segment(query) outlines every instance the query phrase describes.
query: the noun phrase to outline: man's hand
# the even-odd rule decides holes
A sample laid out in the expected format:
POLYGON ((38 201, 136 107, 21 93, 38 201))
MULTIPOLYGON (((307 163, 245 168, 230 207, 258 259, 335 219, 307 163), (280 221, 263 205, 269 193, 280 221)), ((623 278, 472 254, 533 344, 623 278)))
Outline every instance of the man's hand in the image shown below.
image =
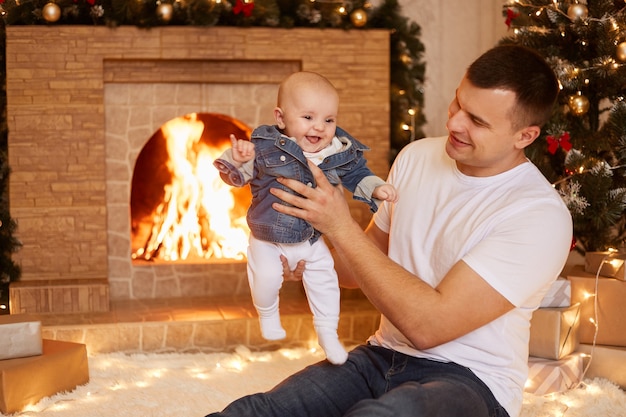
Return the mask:
POLYGON ((301 182, 293 179, 279 178, 279 182, 302 196, 295 195, 279 189, 274 188, 270 189, 271 193, 283 201, 293 206, 293 207, 277 203, 273 203, 273 208, 279 212, 300 218, 308 222, 331 239, 344 233, 346 228, 353 226, 354 221, 351 215, 341 185, 334 186, 329 183, 322 170, 309 161, 309 165, 317 184, 316 188, 309 187, 301 182))
POLYGON ((305 269, 305 261, 301 260, 297 262, 295 269, 291 270, 288 260, 284 255, 280 255, 280 259, 282 264, 283 270, 283 281, 301 281, 303 277, 303 273, 305 269))

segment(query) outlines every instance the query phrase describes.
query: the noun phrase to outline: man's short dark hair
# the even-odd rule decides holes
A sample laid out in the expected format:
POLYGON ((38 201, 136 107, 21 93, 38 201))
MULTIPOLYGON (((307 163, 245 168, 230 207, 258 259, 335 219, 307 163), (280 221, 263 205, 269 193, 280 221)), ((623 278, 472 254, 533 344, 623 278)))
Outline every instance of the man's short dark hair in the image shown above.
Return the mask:
POLYGON ((535 50, 519 45, 500 45, 489 50, 476 59, 468 68, 466 75, 467 79, 476 87, 487 89, 503 89, 515 92, 517 105, 512 116, 512 123, 516 128, 534 125, 541 126, 549 120, 559 91, 559 84, 554 72, 545 60, 535 50))

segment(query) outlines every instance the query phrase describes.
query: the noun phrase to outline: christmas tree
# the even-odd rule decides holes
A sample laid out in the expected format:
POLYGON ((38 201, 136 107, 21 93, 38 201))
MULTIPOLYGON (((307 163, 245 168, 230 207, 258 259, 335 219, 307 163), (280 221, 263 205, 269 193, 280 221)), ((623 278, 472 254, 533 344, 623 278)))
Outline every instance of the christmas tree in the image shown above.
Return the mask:
POLYGON ((544 128, 542 135, 527 150, 527 155, 558 190, 569 208, 573 218, 576 249, 581 253, 623 248, 626 238, 626 105, 624 99, 626 84, 626 5, 624 0, 590 0, 586 2, 571 0, 524 0, 505 4, 503 12, 510 31, 501 44, 518 44, 533 48, 548 60, 558 77, 561 89, 557 106, 551 119, 544 128))

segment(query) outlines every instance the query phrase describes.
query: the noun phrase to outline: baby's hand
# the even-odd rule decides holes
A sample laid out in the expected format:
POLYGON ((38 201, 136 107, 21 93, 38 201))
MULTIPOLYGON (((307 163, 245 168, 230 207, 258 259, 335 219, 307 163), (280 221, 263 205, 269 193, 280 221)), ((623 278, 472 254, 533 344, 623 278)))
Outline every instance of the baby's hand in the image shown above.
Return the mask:
POLYGON ((250 141, 246 140, 238 139, 232 134, 230 136, 232 147, 232 154, 233 160, 240 163, 244 163, 252 160, 255 156, 255 145, 250 141))
POLYGON ((392 203, 396 203, 398 200, 398 194, 396 188, 389 184, 385 184, 375 188, 373 192, 373 197, 382 200, 392 203))

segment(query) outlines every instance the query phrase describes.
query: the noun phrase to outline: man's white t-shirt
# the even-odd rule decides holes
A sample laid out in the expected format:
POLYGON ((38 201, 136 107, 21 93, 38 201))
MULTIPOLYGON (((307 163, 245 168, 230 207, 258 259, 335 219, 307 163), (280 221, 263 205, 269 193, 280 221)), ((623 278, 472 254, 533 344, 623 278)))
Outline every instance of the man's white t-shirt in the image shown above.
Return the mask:
POLYGON ((516 307, 500 318, 455 340, 427 350, 419 351, 383 316, 378 330, 369 342, 414 356, 455 363, 471 369, 492 391, 495 397, 511 416, 517 416, 521 409, 523 388, 528 372, 529 321, 552 282, 558 277, 566 260, 571 244, 572 223, 570 214, 559 195, 530 161, 498 175, 487 177, 472 177, 462 174, 445 151, 446 137, 419 140, 405 147, 394 162, 388 181, 398 189, 400 198, 396 204, 383 204, 374 217, 375 224, 383 231, 389 233, 389 257, 433 287, 437 286, 454 264, 462 260, 516 307))

